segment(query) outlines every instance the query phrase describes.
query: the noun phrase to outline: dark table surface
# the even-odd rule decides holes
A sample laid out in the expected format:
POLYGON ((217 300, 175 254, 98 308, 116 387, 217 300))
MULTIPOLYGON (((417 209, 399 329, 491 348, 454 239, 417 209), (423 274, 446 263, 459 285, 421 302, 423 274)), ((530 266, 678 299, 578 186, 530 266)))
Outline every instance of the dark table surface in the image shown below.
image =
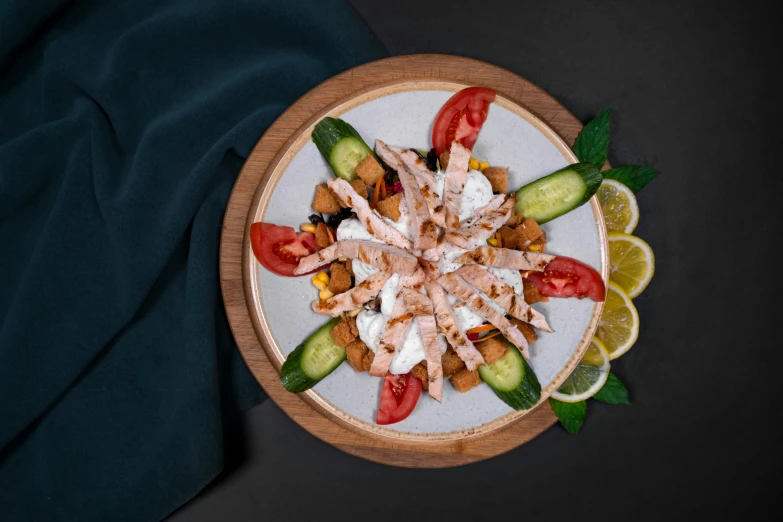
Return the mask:
POLYGON ((579 518, 610 520, 688 519, 697 514, 716 520, 763 517, 776 502, 772 479, 782 464, 776 428, 780 411, 781 342, 773 330, 777 327, 781 284, 777 266, 768 267, 779 247, 781 217, 778 125, 781 115, 776 78, 782 53, 770 11, 754 3, 617 1, 605 2, 352 1, 393 55, 430 52, 469 56, 508 68, 543 87, 584 122, 608 105, 614 108, 610 161, 614 164, 650 164, 663 174, 640 194, 641 220, 635 234, 647 240, 656 252, 657 268, 653 283, 636 301, 642 323, 638 344, 612 367, 629 386, 633 406, 610 406, 591 401, 586 425, 576 438, 556 427, 506 455, 462 468, 439 470, 405 470, 378 465, 344 454, 305 432, 269 401, 229 421, 226 429, 227 465, 224 474, 170 518, 177 522, 217 520, 404 520, 406 516, 456 520, 481 520, 507 516, 527 520, 579 518))

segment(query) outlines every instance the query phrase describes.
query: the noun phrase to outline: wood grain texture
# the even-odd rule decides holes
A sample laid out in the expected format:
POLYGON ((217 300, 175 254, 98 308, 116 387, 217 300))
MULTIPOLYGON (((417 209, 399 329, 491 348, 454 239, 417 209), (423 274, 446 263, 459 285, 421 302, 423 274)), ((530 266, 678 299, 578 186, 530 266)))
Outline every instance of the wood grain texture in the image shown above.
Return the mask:
POLYGON ((538 116, 571 145, 582 126, 578 120, 552 97, 534 84, 504 69, 472 59, 441 55, 413 55, 386 59, 356 67, 326 81, 303 96, 276 120, 257 143, 242 169, 230 197, 223 225, 220 255, 221 288, 230 325, 238 346, 251 371, 275 403, 308 432, 345 452, 373 461, 397 466, 430 468, 455 466, 474 462, 504 453, 530 440, 554 424, 557 420, 546 402, 524 417, 503 428, 484 435, 453 441, 424 442, 395 440, 365 432, 332 418, 328 418, 312 407, 307 396, 291 394, 282 387, 277 369, 266 355, 251 321, 243 283, 242 266, 248 214, 258 186, 270 175, 268 168, 298 135, 301 127, 317 114, 360 91, 410 80, 445 80, 489 87, 538 116))

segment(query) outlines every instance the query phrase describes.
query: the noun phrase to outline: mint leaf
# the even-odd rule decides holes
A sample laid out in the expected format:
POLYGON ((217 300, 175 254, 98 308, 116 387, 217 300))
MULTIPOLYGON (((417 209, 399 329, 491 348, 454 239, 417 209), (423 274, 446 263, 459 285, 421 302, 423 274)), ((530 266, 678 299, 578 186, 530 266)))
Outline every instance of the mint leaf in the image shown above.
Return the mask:
POLYGON ((628 393, 625 387, 618 377, 617 377, 611 372, 606 382, 603 386, 593 397, 594 399, 611 404, 629 404, 628 393))
POLYGON ((579 433, 586 417, 586 402, 582 401, 575 403, 566 403, 550 398, 549 402, 560 422, 568 432, 575 435, 579 433))
POLYGON ((640 166, 624 166, 615 168, 603 172, 604 179, 614 179, 626 185, 635 193, 640 190, 659 175, 658 171, 650 167, 640 166))
POLYGON ((590 162, 601 170, 607 159, 609 144, 610 120, 611 107, 602 111, 591 121, 587 123, 577 137, 573 147, 573 151, 581 162, 590 162))

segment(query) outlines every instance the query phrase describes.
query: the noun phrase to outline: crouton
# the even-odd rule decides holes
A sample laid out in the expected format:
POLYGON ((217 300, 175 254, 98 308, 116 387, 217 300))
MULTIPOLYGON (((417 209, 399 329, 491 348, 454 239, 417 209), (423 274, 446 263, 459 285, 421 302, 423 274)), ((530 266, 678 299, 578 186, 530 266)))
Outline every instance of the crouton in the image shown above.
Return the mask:
POLYGON ((517 326, 520 331, 523 335, 529 344, 537 340, 538 336, 532 326, 516 318, 511 317, 509 320, 513 325, 517 326))
POLYGON ((421 380, 423 389, 428 392, 428 387, 429 381, 426 361, 422 361, 412 368, 410 372, 411 374, 421 380))
POLYGON ((355 275, 352 268, 352 260, 348 259, 344 262, 346 270, 352 277, 355 276, 355 275))
POLYGON ((348 323, 350 330, 352 334, 353 335, 358 338, 359 336, 359 332, 355 317, 346 317, 346 319, 345 319, 348 323))
POLYGON ((501 167, 487 167, 483 172, 484 176, 490 181, 493 192, 505 194, 508 189, 508 174, 507 170, 501 167))
POLYGON ((501 336, 496 336, 484 341, 475 343, 475 346, 485 360, 486 364, 490 365, 493 364, 507 353, 508 348, 503 340, 501 336))
POLYGON ((439 156, 440 168, 441 170, 445 170, 447 168, 450 155, 450 151, 445 151, 439 156))
POLYGON ((335 295, 345 292, 352 287, 352 280, 351 276, 346 269, 344 264, 336 262, 331 265, 329 284, 328 289, 335 295))
POLYGON ((364 355, 362 365, 363 370, 361 371, 369 371, 372 365, 374 359, 374 355, 375 355, 373 351, 368 349, 366 353, 364 355))
POLYGON ((330 229, 327 225, 322 222, 320 222, 316 225, 315 240, 316 243, 319 247, 324 248, 328 246, 333 242, 329 234, 331 232, 331 237, 334 238, 334 231, 330 229))
POLYGON ((459 357, 450 345, 442 357, 442 365, 444 377, 448 378, 465 368, 465 364, 459 357))
POLYGON ((358 372, 369 371, 369 366, 365 366, 366 355, 368 351, 370 351, 366 344, 359 339, 356 339, 348 344, 345 348, 348 363, 358 372))
POLYGON ((361 197, 366 199, 368 197, 368 193, 367 186, 363 180, 358 179, 350 182, 349 183, 351 186, 361 197))
POLYGON ((355 169, 356 173, 366 185, 374 186, 379 178, 385 174, 385 171, 383 167, 374 156, 375 155, 369 154, 363 161, 359 163, 355 169))
POLYGON ((510 217, 506 224, 507 225, 513 228, 517 226, 523 221, 523 217, 519 214, 515 212, 512 212, 510 217))
POLYGON ((332 329, 330 334, 335 343, 342 347, 346 347, 350 343, 356 339, 356 337, 352 332, 347 320, 343 319, 336 325, 332 329))
POLYGON ((333 192, 328 188, 327 184, 323 183, 316 186, 315 196, 312 203, 312 208, 317 212, 331 214, 339 212, 341 207, 333 192))
POLYGON ((378 202, 377 211, 383 216, 390 218, 394 221, 398 221, 401 215, 400 209, 400 205, 403 195, 401 192, 378 202))
POLYGON ((545 233, 533 218, 528 218, 516 228, 519 239, 520 248, 525 248, 529 245, 543 238, 545 243, 545 233))
POLYGON ((482 383, 481 379, 477 370, 471 371, 464 369, 451 377, 451 382, 458 392, 464 393, 482 383))
POLYGON ((517 230, 507 225, 505 225, 498 230, 498 234, 500 235, 501 244, 497 246, 509 249, 518 249, 519 242, 517 230))
POLYGON ((534 284, 530 283, 523 279, 523 296, 526 303, 531 304, 541 301, 546 301, 549 300, 545 297, 540 295, 537 288, 534 284))

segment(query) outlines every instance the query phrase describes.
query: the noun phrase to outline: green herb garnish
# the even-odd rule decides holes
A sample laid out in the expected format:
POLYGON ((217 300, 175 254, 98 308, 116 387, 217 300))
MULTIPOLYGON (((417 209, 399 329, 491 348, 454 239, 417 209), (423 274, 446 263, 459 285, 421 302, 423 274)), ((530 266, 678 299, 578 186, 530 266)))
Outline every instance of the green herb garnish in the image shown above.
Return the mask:
POLYGON ((549 402, 554 412, 565 429, 572 434, 578 434, 584 423, 586 416, 586 401, 582 401, 575 403, 566 403, 550 398, 549 402))
POLYGON ((622 404, 626 405, 630 404, 628 397, 628 393, 623 383, 612 373, 610 373, 606 382, 603 386, 593 397, 596 400, 610 404, 622 404))
POLYGON ((650 167, 629 165, 611 169, 602 173, 605 179, 613 179, 622 183, 629 187, 635 193, 640 190, 659 175, 658 171, 650 167))
POLYGON ((589 162, 601 169, 605 163, 608 155, 610 127, 610 118, 611 108, 607 108, 602 111, 591 121, 587 123, 577 137, 574 143, 573 150, 576 155, 581 162, 589 162))

